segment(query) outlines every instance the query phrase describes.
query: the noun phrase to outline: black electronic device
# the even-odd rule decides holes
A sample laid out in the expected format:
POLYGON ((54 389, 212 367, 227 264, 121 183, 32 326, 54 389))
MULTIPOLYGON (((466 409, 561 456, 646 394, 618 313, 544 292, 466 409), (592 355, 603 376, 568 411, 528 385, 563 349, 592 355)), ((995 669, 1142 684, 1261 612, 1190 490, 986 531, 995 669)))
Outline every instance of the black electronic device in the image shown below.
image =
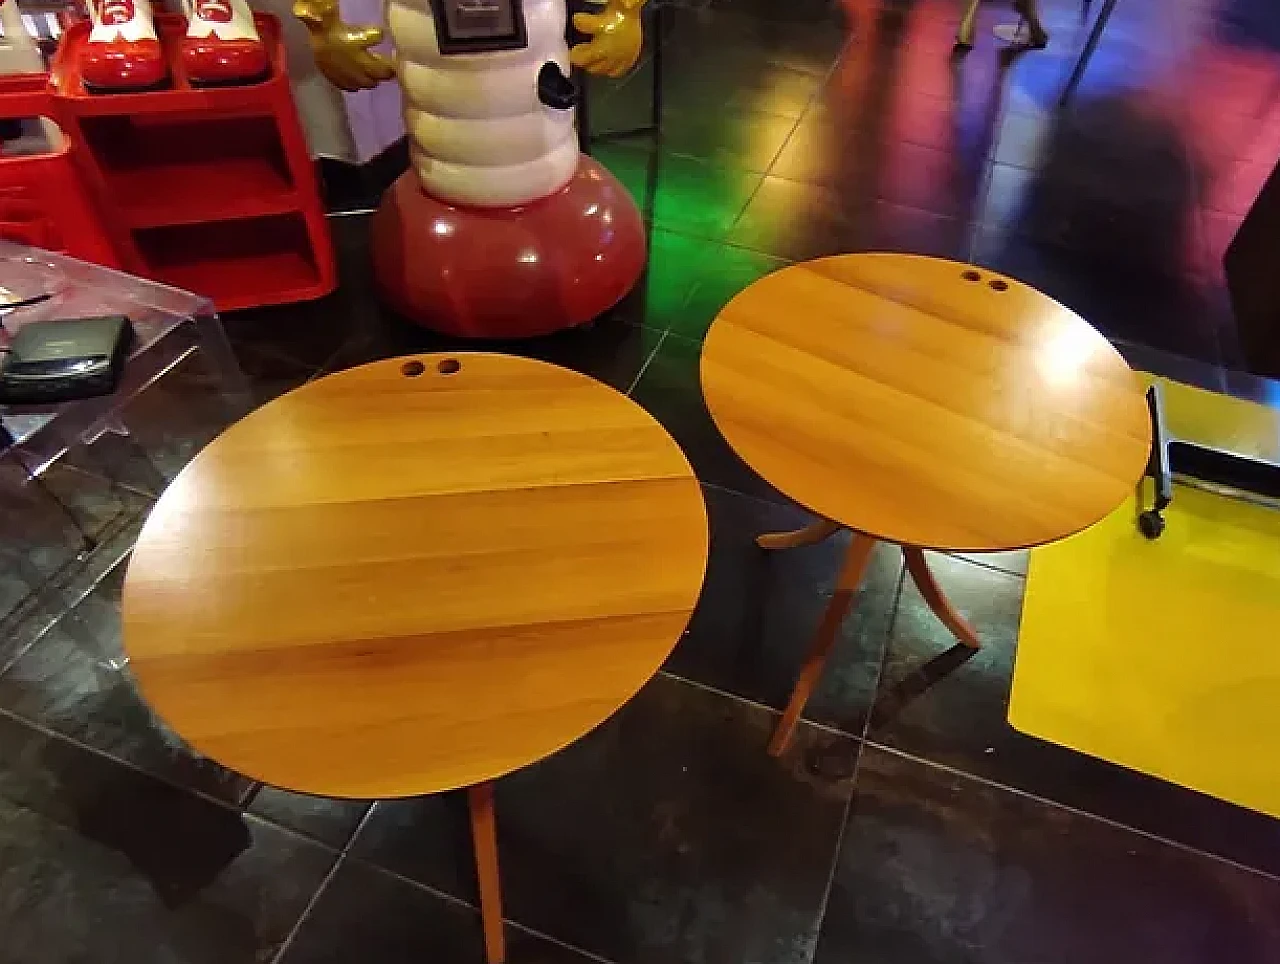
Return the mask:
POLYGON ((122 314, 97 317, 37 321, 24 324, 13 337, 0 363, 0 402, 12 404, 40 404, 92 397, 111 393, 119 382, 133 334, 129 319, 122 314))

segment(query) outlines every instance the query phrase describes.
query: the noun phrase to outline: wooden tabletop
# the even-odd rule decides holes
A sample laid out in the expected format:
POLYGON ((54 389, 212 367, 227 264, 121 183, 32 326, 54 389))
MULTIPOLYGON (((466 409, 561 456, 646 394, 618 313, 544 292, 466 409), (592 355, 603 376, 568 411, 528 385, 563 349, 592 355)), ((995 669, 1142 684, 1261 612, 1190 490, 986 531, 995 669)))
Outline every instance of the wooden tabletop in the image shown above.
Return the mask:
POLYGON ((817 260, 781 270, 756 282, 725 306, 706 338, 701 361, 702 386, 710 412, 725 438, 747 463, 781 492, 822 516, 877 537, 918 547, 977 551, 1022 548, 1057 540, 1101 520, 1132 492, 1147 460, 1151 428, 1140 381, 1106 339, 1073 312, 1027 285, 972 266, 931 258, 891 254, 859 254, 817 260))
POLYGON ((329 376, 283 396, 230 428, 186 467, 158 501, 139 539, 126 576, 123 605, 124 645, 146 700, 183 738, 212 759, 253 778, 289 789, 336 797, 396 797, 436 792, 493 779, 560 749, 610 716, 653 675, 682 633, 699 593, 709 547, 701 490, 680 450, 656 421, 629 399, 588 377, 541 362, 493 354, 463 353, 387 360, 329 376))

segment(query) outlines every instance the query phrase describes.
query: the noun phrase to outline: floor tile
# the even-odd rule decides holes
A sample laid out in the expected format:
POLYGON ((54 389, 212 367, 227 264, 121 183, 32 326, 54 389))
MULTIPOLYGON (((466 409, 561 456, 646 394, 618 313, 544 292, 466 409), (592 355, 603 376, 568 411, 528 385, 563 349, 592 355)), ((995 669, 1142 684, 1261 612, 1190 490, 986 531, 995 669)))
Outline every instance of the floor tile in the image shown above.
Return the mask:
POLYGON ((729 242, 784 259, 802 261, 866 248, 869 223, 876 206, 875 199, 845 195, 836 190, 771 176, 763 183, 728 236, 729 242))
POLYGON ((962 259, 969 246, 969 229, 966 222, 919 209, 851 195, 832 188, 824 188, 771 176, 766 179, 727 238, 733 244, 796 261, 859 251, 901 251, 962 259))
POLYGON ((669 326, 669 330, 693 340, 701 340, 719 312, 731 299, 762 277, 788 265, 788 261, 753 251, 726 245, 716 245, 705 252, 705 257, 697 264, 686 300, 669 326))
MULTIPOLYGON (((243 402, 232 394, 198 350, 177 364, 121 410, 115 423, 93 440, 68 452, 60 461, 82 473, 61 479, 54 473, 47 484, 54 490, 65 489, 64 502, 90 532, 94 524, 113 517, 118 510, 136 511, 138 494, 155 496, 206 444, 245 413, 243 402)), ((304 383, 316 370, 300 362, 251 347, 233 346, 249 386, 250 404, 260 405, 304 383)))
POLYGON ((751 110, 719 111, 668 109, 663 116, 661 141, 663 149, 672 154, 716 164, 763 172, 768 170, 795 127, 795 119, 751 110))
MULTIPOLYGON (((757 534, 798 529, 813 520, 807 513, 723 490, 705 489, 713 543, 702 595, 689 627, 666 666, 674 674, 781 709, 788 700, 811 637, 830 598, 849 538, 842 533, 815 546, 790 550, 763 551, 754 543, 757 534)), ((804 716, 860 737, 873 699, 902 569, 901 553, 884 544, 876 549, 870 570, 846 620, 819 687, 810 700, 804 716)))
POLYGON ((950 653, 958 644, 927 606, 911 578, 905 579, 894 621, 869 736, 918 753, 936 739, 945 744, 954 737, 968 748, 980 721, 1004 724, 1004 712, 1025 584, 1021 578, 951 556, 929 552, 927 562, 950 602, 971 624, 984 642, 981 650, 950 653), (916 687, 941 666, 951 671, 921 696, 916 696, 916 687), (970 700, 981 708, 977 719, 969 720, 964 728, 948 731, 948 723, 967 716, 970 700))
POLYGON ((952 56, 959 8, 932 0, 910 4, 880 3, 875 0, 852 0, 846 4, 853 22, 852 39, 835 64, 831 76, 836 85, 837 99, 853 102, 846 95, 856 92, 863 103, 919 94, 946 99, 955 94, 960 78, 971 68, 966 59, 952 56))
MULTIPOLYGON (((126 472, 117 472, 118 467, 98 455, 98 450, 106 446, 96 444, 87 446, 80 446, 66 453, 37 478, 26 481, 30 500, 38 503, 77 536, 97 537, 118 526, 122 519, 145 511, 151 501, 145 494, 130 487, 126 472)), ((20 502, 25 501, 15 494, 5 496, 20 502)))
POLYGON ((1271 961, 1280 935, 1280 882, 994 787, 868 747, 864 754, 815 962, 821 964, 867 961, 927 964, 961 961, 1000 964, 1017 962, 1123 964, 1142 960, 1189 964, 1229 959, 1240 962, 1271 961))
POLYGON ((68 466, 61 460, 35 478, 14 457, 0 461, 0 671, 15 652, 13 635, 5 629, 34 601, 34 597, 54 581, 67 576, 82 563, 82 554, 92 546, 92 539, 109 538, 111 532, 146 509, 147 498, 97 477, 68 466))
MULTIPOLYGON (((118 467, 113 477, 155 495, 209 442, 245 413, 224 393, 225 389, 197 352, 173 369, 127 406, 120 417, 129 434, 127 439, 106 434, 93 446, 104 452, 98 457, 118 467)), ((316 373, 314 368, 287 358, 249 348, 236 351, 249 384, 252 404, 261 405, 302 384, 316 373)))
POLYGON ((662 423, 684 451, 701 481, 771 500, 786 502, 785 498, 747 467, 732 450, 713 423, 702 396, 699 377, 699 361, 701 344, 669 333, 644 371, 631 395, 662 423))
POLYGON ((959 558, 1008 573, 1021 576, 1026 576, 1030 553, 1026 550, 1011 550, 1011 551, 980 553, 953 553, 959 558))
MULTIPOLYGON (((610 721, 567 749, 497 784, 498 833, 507 918, 616 962, 686 960, 803 962, 809 960, 856 754, 856 743, 804 727, 794 748, 779 762, 763 752, 775 716, 760 708, 660 675, 610 721)), ((353 854, 445 891, 470 897, 470 848, 462 820, 441 818, 450 808, 407 802, 379 805, 354 844, 353 854)))
POLYGON ((1224 260, 1227 250, 1239 229, 1242 217, 1204 209, 1200 213, 1204 244, 1202 255, 1204 260, 1203 269, 1206 275, 1213 281, 1220 284, 1225 284, 1225 275, 1224 260))
MULTIPOLYGON (((223 317, 225 330, 243 364, 245 359, 265 356, 272 359, 290 361, 313 368, 319 367, 351 335, 351 316, 347 309, 350 300, 348 292, 341 288, 318 301, 225 313, 223 317)), ((354 221, 362 216, 354 215, 332 220, 328 223, 354 221)), ((354 256, 368 258, 367 250, 354 256)), ((340 285, 345 282, 341 275, 340 285)))
POLYGON ((1222 169, 1205 187, 1203 201, 1207 210, 1241 220, 1250 210, 1275 167, 1275 163, 1270 157, 1259 160, 1245 160, 1233 162, 1222 169))
POLYGON ((36 588, 0 621, 0 676, 24 652, 55 627, 62 618, 92 592, 97 585, 115 569, 131 550, 141 529, 141 517, 123 518, 100 534, 93 549, 86 554, 78 555, 37 585, 38 577, 27 585, 36 588))
POLYGON ((625 185, 646 219, 656 226, 704 238, 719 239, 728 231, 758 186, 762 176, 757 172, 717 165, 674 155, 634 142, 597 143, 592 154, 625 185))
POLYGON ((1058 117, 1050 114, 1009 111, 1004 114, 998 126, 992 151, 992 159, 997 163, 1035 170, 1041 165, 1051 133, 1058 117))
POLYGON ((1039 175, 1037 170, 997 162, 992 164, 988 173, 986 190, 974 218, 990 228, 998 228, 1003 236, 1034 237, 1051 243, 1062 233, 1060 223, 1050 218, 1031 219, 1032 190, 1036 188, 1039 175))
POLYGON ((632 387, 662 342, 662 334, 652 329, 627 325, 607 317, 588 327, 564 332, 541 339, 506 346, 494 345, 490 350, 522 354, 581 372, 624 392, 632 387))
POLYGON ((712 0, 704 5, 714 10, 733 10, 751 15, 772 24, 801 23, 820 25, 841 23, 846 5, 844 0, 792 0, 785 4, 779 4, 771 0, 712 0))
POLYGON ((649 252, 645 271, 635 288, 608 315, 660 331, 671 329, 698 338, 710 319, 703 323, 700 310, 691 318, 687 306, 691 292, 727 275, 726 285, 751 272, 744 261, 757 256, 710 241, 651 227, 649 234, 649 252))
POLYGON ((371 801, 333 799, 296 793, 268 786, 263 786, 253 794, 248 811, 272 823, 305 835, 336 849, 342 849, 346 847, 371 806, 371 801))
POLYGON ((628 391, 662 339, 662 331, 627 322, 629 312, 643 321, 649 311, 640 300, 643 293, 637 293, 635 301, 625 302, 593 324, 538 338, 515 341, 462 339, 434 334, 388 312, 377 326, 372 326, 341 349, 328 363, 324 374, 390 357, 423 352, 474 351, 506 353, 538 359, 579 371, 622 391, 628 391))
POLYGON ((98 962, 102 964, 193 963, 256 964, 272 959, 328 871, 334 855, 318 846, 101 758, 95 754, 31 731, 8 717, 0 716, 0 919, 0 959, 9 962, 98 962))
POLYGON ((1228 323, 1192 279, 1178 273, 1167 273, 1140 259, 1136 265, 1121 254, 1111 258, 1098 251, 1065 247, 1022 236, 1005 234, 1002 230, 983 228, 977 234, 970 260, 1023 281, 1068 306, 1109 337, 1148 346, 1215 365, 1221 362, 1219 328, 1228 323))
MULTIPOLYGON (((654 122, 650 68, 637 68, 637 75, 616 91, 588 108, 589 140, 587 153, 593 156, 602 146, 608 154, 608 144, 630 144, 648 149, 656 145, 657 129, 654 122), (646 76, 642 80, 639 73, 643 69, 646 76)), ((579 109, 578 121, 580 132, 582 126, 581 113, 579 109)))
POLYGON ((964 220, 940 215, 933 212, 881 201, 877 203, 872 213, 872 224, 864 250, 910 253, 966 261, 973 243, 974 225, 964 220))
POLYGON ((922 128, 911 117, 874 126, 859 118, 852 127, 839 118, 824 118, 800 121, 769 172, 775 176, 834 189, 847 204, 857 205, 857 198, 876 199, 925 210, 941 216, 968 218, 975 212, 985 167, 985 148, 971 155, 960 147, 966 139, 956 132, 954 142, 941 147, 915 142, 928 139, 925 135, 911 133, 922 128), (897 130, 899 123, 905 127, 902 133, 897 130))
POLYGON ((945 594, 981 635, 984 645, 976 653, 959 647, 927 608, 909 579, 905 582, 882 673, 867 739, 973 774, 1272 873, 1280 872, 1280 822, 1208 797, 1017 732, 1008 723, 1007 712, 1024 584, 1022 579, 955 558, 930 553, 929 562, 945 594))
POLYGON ((666 56, 662 77, 665 103, 674 110, 684 112, 713 111, 752 111, 796 120, 803 115, 821 84, 821 78, 808 70, 798 70, 768 62, 757 57, 754 50, 722 43, 716 47, 683 48, 676 44, 666 56))
POLYGON ((857 189, 865 196, 874 197, 874 186, 862 183, 880 169, 879 158, 883 150, 881 142, 883 131, 856 118, 853 122, 823 114, 815 118, 807 117, 799 122, 785 143, 770 170, 771 174, 784 179, 823 186, 857 189))
POLYGON ((160 778, 235 803, 250 787, 249 781, 196 754, 146 707, 133 681, 121 643, 119 605, 125 568, 123 562, 0 675, 0 709, 54 730, 135 765, 160 778))
POLYGON ((821 77, 828 73, 834 61, 849 40, 850 32, 844 22, 842 3, 827 3, 821 12, 796 16, 795 4, 746 3, 740 0, 724 4, 670 6, 665 14, 670 27, 668 51, 694 57, 734 56, 821 77))
MULTIPOLYGON (((1075 56, 1059 56, 1052 53, 1053 41, 1047 51, 1027 51, 1006 57, 1006 65, 1000 75, 1003 87, 1002 102, 1011 110, 1025 113, 1050 112, 1057 110, 1075 63, 1075 56)), ((1079 42, 1072 44, 1071 53, 1077 53, 1083 43, 1080 33, 1074 32, 1067 34, 1079 42)), ((1015 19, 1007 15, 996 18, 993 23, 1014 23, 1015 19)), ((1062 33, 1061 28, 1056 28, 1058 34, 1062 33)))
POLYGON ((313 369, 320 366, 377 314, 377 306, 372 301, 372 271, 369 250, 371 215, 350 215, 329 218, 326 222, 333 240, 339 284, 334 292, 318 300, 289 305, 224 313, 223 323, 229 337, 242 354, 246 350, 294 361, 313 369))
MULTIPOLYGON (((336 871, 281 958, 279 964, 349 964, 358 960, 389 964, 477 964, 484 959, 481 925, 477 911, 349 858, 336 871)), ((508 926, 506 934, 508 964, 586 964, 590 958, 508 926)))
POLYGON ((1033 227, 1028 234, 1088 253, 1100 261, 1115 259, 1132 268, 1178 275, 1187 268, 1184 240, 1192 230, 1196 203, 1194 164, 1176 119, 1166 115, 1164 105, 1153 105, 1148 98, 1116 97, 1079 104, 1045 132, 1037 174, 1029 190, 1027 213, 1033 227))
POLYGON ((884 155, 878 198, 891 203, 930 212, 935 215, 965 219, 972 218, 977 206, 978 193, 985 170, 985 158, 966 158, 948 150, 940 150, 903 141, 889 144, 884 155))

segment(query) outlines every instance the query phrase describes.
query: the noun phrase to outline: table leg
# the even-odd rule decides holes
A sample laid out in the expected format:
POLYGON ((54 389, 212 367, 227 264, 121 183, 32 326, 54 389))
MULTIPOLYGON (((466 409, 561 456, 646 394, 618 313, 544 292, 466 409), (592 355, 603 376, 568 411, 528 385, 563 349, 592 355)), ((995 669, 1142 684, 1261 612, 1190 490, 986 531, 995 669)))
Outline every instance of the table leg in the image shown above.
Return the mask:
POLYGON ((982 645, 980 639, 975 631, 968 623, 950 604, 929 569, 922 550, 916 547, 902 546, 903 553, 907 569, 926 602, 945 627, 965 646, 976 649, 982 645))
POLYGON ((502 964, 505 958, 505 947, 494 806, 493 783, 487 782, 467 788, 486 954, 487 964, 502 964))
POLYGON ((849 607, 866 573, 877 540, 873 537, 854 531, 835 590, 816 632, 787 706, 769 744, 768 752, 777 758, 785 751, 807 701, 818 681, 849 607))
POLYGON ((757 537, 757 544, 763 549, 782 549, 803 547, 815 544, 829 537, 841 527, 836 523, 826 519, 819 519, 808 526, 792 532, 764 534, 757 537))

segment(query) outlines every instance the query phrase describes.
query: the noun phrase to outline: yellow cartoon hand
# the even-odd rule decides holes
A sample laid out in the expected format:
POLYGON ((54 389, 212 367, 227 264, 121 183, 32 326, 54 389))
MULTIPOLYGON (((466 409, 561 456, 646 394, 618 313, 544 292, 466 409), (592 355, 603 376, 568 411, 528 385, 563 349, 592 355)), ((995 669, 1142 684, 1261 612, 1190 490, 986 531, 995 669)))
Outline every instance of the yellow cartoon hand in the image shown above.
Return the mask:
POLYGON ((617 78, 631 70, 639 57, 643 39, 641 12, 644 0, 605 0, 603 10, 598 14, 584 13, 574 14, 573 26, 593 39, 573 48, 570 55, 571 63, 591 74, 617 78))
POLYGON ((395 68, 391 59, 368 49, 382 40, 382 31, 375 27, 353 27, 340 20, 337 0, 296 0, 293 6, 294 15, 308 28, 312 48, 317 66, 328 80, 341 89, 351 91, 373 87, 394 76, 395 68))

